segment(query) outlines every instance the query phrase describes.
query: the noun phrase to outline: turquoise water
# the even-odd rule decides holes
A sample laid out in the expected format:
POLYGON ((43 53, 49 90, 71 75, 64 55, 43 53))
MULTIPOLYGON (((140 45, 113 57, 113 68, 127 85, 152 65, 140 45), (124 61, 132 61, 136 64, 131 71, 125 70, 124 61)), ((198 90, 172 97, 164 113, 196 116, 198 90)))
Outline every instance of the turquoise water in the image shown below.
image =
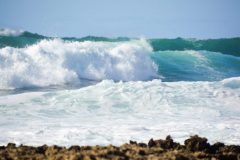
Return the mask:
POLYGON ((215 52, 205 51, 196 51, 190 50, 192 51, 186 50, 188 51, 160 51, 154 52, 151 56, 153 60, 158 66, 158 73, 163 76, 162 80, 165 81, 216 81, 231 77, 236 77, 240 75, 240 58, 233 56, 219 53, 215 52))

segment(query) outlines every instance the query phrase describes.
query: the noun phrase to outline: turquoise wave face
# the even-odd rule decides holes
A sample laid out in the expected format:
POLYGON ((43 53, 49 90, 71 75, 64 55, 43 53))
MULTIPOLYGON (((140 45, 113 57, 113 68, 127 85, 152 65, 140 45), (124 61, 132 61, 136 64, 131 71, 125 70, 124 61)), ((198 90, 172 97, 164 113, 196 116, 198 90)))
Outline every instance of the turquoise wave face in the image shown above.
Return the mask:
POLYGON ((216 81, 231 77, 235 77, 240 76, 240 58, 235 56, 227 55, 215 52, 205 51, 200 51, 188 50, 186 51, 159 51, 151 53, 151 57, 158 67, 158 73, 163 77, 162 80, 165 81, 216 81))

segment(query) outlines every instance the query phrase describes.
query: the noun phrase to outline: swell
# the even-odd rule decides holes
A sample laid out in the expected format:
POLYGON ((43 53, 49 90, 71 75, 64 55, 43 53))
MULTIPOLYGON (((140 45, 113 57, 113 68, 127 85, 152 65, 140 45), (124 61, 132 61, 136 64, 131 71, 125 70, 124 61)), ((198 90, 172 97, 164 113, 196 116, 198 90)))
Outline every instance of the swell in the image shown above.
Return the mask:
MULTIPOLYGON (((191 39, 178 38, 174 39, 150 39, 146 40, 150 43, 154 51, 179 50, 181 51, 186 50, 204 50, 216 52, 219 52, 236 56, 240 56, 240 38, 233 38, 211 39, 203 40, 191 39)), ((23 32, 9 31, 2 30, 2 32, 0 32, 0 48, 6 47, 7 46, 21 48, 26 47, 26 46, 35 44, 44 39, 54 39, 54 37, 49 37, 34 33, 28 32, 27 31, 23 32)), ((85 37, 80 38, 70 37, 66 37, 60 38, 67 41, 79 41, 77 42, 89 41, 100 42, 98 41, 109 42, 118 42, 129 41, 133 38, 123 37, 112 38, 102 37, 91 36, 87 36, 85 37)))

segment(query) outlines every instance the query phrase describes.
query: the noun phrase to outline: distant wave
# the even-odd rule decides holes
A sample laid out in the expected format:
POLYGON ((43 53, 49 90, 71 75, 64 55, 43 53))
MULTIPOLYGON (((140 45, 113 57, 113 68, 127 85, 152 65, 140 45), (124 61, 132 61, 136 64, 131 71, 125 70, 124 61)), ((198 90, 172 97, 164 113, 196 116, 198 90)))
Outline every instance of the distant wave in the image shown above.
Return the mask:
MULTIPOLYGON (((154 51, 179 50, 183 51, 184 50, 203 50, 215 52, 220 52, 226 54, 230 54, 236 56, 240 56, 240 38, 233 38, 211 39, 203 40, 191 39, 178 38, 174 39, 149 39, 147 40, 152 47, 154 51)), ((25 31, 18 31, 7 29, 0 29, 0 49, 7 46, 21 48, 37 43, 41 40, 46 39, 52 39, 57 37, 49 37, 25 31)), ((129 41, 135 38, 122 37, 112 38, 102 37, 89 36, 80 38, 70 37, 62 37, 61 39, 68 41, 76 41, 80 42, 87 41, 91 41, 116 42, 129 41)))

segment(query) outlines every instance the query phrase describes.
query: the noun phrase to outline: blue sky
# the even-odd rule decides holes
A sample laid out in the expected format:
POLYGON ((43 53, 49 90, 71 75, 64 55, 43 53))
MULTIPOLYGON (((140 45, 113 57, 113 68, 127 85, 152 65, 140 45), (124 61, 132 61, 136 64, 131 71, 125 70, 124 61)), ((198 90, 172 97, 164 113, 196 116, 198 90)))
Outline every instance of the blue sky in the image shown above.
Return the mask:
POLYGON ((22 29, 50 36, 69 36, 80 37, 89 35, 110 37, 125 36, 131 37, 164 38, 173 38, 177 37, 192 38, 212 38, 235 37, 240 36, 240 0, 0 0, 0 28, 22 29))

